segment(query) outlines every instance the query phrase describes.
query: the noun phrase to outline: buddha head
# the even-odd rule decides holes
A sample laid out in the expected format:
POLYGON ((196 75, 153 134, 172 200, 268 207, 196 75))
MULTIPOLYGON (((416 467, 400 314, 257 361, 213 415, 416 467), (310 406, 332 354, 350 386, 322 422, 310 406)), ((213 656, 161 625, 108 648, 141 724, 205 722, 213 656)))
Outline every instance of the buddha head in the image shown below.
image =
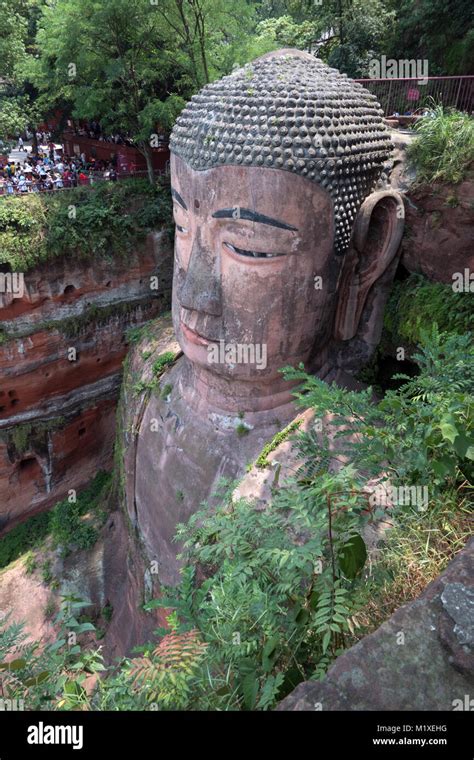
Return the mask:
POLYGON ((305 52, 280 49, 203 88, 184 108, 171 134, 171 177, 176 233, 173 296, 173 324, 182 350, 191 362, 216 374, 241 381, 276 380, 282 366, 303 362, 317 371, 327 362, 331 346, 356 337, 366 302, 396 257, 403 229, 403 204, 399 195, 383 186, 392 148, 381 110, 374 96, 359 85, 305 52))

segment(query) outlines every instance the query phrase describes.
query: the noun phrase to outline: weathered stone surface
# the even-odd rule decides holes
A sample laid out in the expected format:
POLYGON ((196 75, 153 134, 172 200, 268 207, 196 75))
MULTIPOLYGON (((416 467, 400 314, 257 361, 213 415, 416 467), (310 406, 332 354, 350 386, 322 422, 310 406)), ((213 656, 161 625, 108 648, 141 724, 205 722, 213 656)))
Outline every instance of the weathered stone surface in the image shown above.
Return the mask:
MULTIPOLYGON (((237 430, 242 421, 237 412, 224 412, 208 405, 206 398, 198 394, 192 383, 192 368, 183 356, 161 376, 159 386, 134 396, 132 377, 147 384, 152 376, 152 366, 160 354, 170 351, 178 355, 180 351, 168 317, 162 317, 155 321, 149 331, 151 335, 132 352, 124 385, 124 395, 121 407, 123 419, 121 423, 125 480, 124 497, 126 509, 133 526, 137 527, 149 559, 157 562, 158 572, 154 580, 163 584, 177 583, 179 564, 176 557, 179 547, 173 540, 176 524, 187 520, 199 507, 202 501, 211 498, 221 478, 232 480, 240 474, 286 421, 266 412, 245 415, 244 422, 248 429, 245 435, 239 436, 237 430), (153 349, 146 361, 141 357, 151 351, 151 345, 153 349)), ((296 412, 292 405, 286 412, 292 417, 296 412)))
POLYGON ((70 488, 80 489, 101 469, 110 469, 115 429, 115 408, 121 380, 123 360, 128 349, 124 333, 129 327, 139 325, 168 308, 171 282, 172 252, 166 232, 159 231, 149 235, 142 246, 127 256, 83 262, 59 260, 39 266, 25 275, 25 292, 21 299, 9 294, 0 294, 1 327, 9 339, 0 343, 0 531, 10 529, 20 520, 52 505, 65 496, 70 488), (67 336, 73 325, 64 330, 64 319, 77 320, 73 338, 67 336), (150 279, 158 276, 158 290, 150 289, 150 279), (76 361, 69 361, 70 348, 76 349, 76 361), (99 320, 104 307, 108 308, 106 316, 99 320))
MULTIPOLYGON (((96 622, 96 627, 105 629, 105 636, 100 642, 105 660, 110 663, 118 657, 131 654, 134 646, 153 640, 153 632, 157 627, 166 625, 166 610, 156 610, 149 613, 144 612, 143 605, 146 601, 144 591, 148 565, 139 543, 134 536, 123 511, 113 510, 101 532, 99 540, 91 550, 74 552, 64 560, 58 560, 54 569, 61 581, 56 594, 59 603, 61 596, 72 595, 90 602, 87 612, 96 622), (102 619, 105 604, 111 609, 110 621, 102 619)), ((156 595, 151 587, 149 599, 156 595)))
POLYGON ((322 186, 334 198, 336 235, 335 251, 341 253, 348 247, 358 207, 375 186, 390 155, 392 146, 381 108, 374 95, 336 69, 331 68, 311 54, 295 49, 283 49, 268 53, 227 76, 204 87, 186 104, 173 129, 170 141, 170 150, 197 171, 224 165, 267 167, 298 174, 322 186))
POLYGON ((104 307, 124 303, 138 302, 150 294, 150 275, 159 276, 159 289, 154 294, 169 293, 171 282, 172 251, 166 233, 160 230, 149 234, 144 242, 134 251, 122 257, 111 253, 110 257, 88 260, 58 259, 39 265, 24 275, 24 295, 20 298, 11 293, 0 293, 0 313, 2 329, 11 334, 20 334, 40 328, 41 323, 51 320, 59 321, 67 318, 80 316, 88 306, 104 307))
POLYGON ((24 448, 17 449, 14 442, 14 428, 10 431, 0 431, 0 533, 10 529, 21 520, 53 505, 73 488, 77 490, 87 485, 100 469, 108 470, 111 465, 115 434, 116 399, 115 392, 101 397, 98 392, 96 400, 80 406, 68 414, 65 408, 57 426, 50 429, 32 428, 24 448))
POLYGON ((474 239, 473 235, 474 211, 474 171, 461 184, 455 185, 446 184, 424 185, 409 190, 406 206, 406 229, 402 244, 402 263, 410 272, 421 273, 432 281, 453 284, 453 273, 463 273, 466 267, 474 272, 474 239))
POLYGON ((167 611, 158 609, 148 613, 143 612, 143 604, 151 598, 159 597, 158 588, 148 588, 148 599, 145 598, 146 576, 149 569, 149 564, 139 543, 133 535, 122 511, 114 511, 110 517, 103 531, 104 550, 102 570, 103 574, 103 596, 113 607, 113 615, 107 630, 104 642, 104 654, 107 660, 111 661, 116 657, 131 654, 131 650, 137 645, 153 640, 153 632, 158 626, 167 626, 166 619, 167 611))
POLYGON ((403 193, 408 193, 416 180, 416 172, 414 168, 408 165, 406 151, 415 138, 414 132, 402 131, 394 128, 391 132, 391 139, 394 146, 394 150, 392 156, 392 166, 389 177, 391 187, 403 193))
POLYGON ((337 659, 322 682, 304 682, 279 704, 277 710, 394 710, 399 711, 422 710, 448 711, 454 709, 457 700, 464 701, 465 695, 472 694, 474 687, 474 669, 472 661, 472 631, 474 624, 473 601, 474 593, 474 539, 471 539, 443 573, 427 587, 419 598, 396 611, 377 631, 363 639, 337 659))
POLYGON ((440 639, 447 650, 454 668, 469 675, 474 673, 474 588, 467 588, 463 583, 449 583, 441 595, 441 600, 445 614, 440 616, 439 627, 440 639))
POLYGON ((42 646, 55 640, 59 631, 53 620, 64 596, 71 595, 87 603, 84 611, 93 621, 97 629, 103 629, 106 635, 98 641, 89 633, 82 640, 82 645, 100 646, 106 663, 114 662, 115 658, 131 654, 135 644, 153 640, 153 632, 158 626, 166 624, 166 612, 161 610, 145 613, 142 608, 144 602, 143 579, 147 571, 140 547, 129 530, 126 518, 122 511, 112 511, 102 529, 98 540, 92 548, 87 550, 73 550, 65 557, 48 544, 38 557, 38 566, 31 573, 26 570, 24 556, 0 572, 0 628, 5 617, 9 614, 9 623, 23 623, 27 639, 42 646), (47 558, 51 563, 51 571, 58 584, 53 586, 42 579, 42 563, 47 558), (111 616, 104 617, 104 609, 107 605, 111 616))
POLYGON ((394 146, 392 165, 389 177, 391 187, 404 195, 406 219, 404 235, 401 248, 401 262, 408 271, 422 274, 432 281, 453 284, 453 273, 463 273, 465 268, 474 271, 474 239, 472 230, 474 219, 474 173, 472 169, 468 171, 464 180, 456 185, 439 182, 430 184, 417 182, 417 172, 407 159, 407 149, 416 136, 406 131, 393 130, 390 137, 394 146))

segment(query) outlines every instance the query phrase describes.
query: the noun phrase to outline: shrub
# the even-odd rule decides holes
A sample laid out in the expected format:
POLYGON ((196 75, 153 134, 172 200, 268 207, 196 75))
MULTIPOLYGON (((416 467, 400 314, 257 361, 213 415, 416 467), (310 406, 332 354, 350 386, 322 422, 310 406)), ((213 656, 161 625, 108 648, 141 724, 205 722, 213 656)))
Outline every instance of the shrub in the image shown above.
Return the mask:
POLYGON ((385 310, 384 326, 390 338, 396 342, 403 339, 414 345, 420 343, 422 332, 428 330, 435 321, 440 331, 444 333, 456 333, 462 335, 474 328, 471 304, 469 294, 455 293, 450 285, 431 282, 421 275, 413 274, 403 281, 395 283, 385 310))
POLYGON ((438 105, 426 116, 419 120, 415 127, 417 133, 417 137, 408 150, 408 157, 412 164, 416 167, 419 181, 431 183, 438 181, 457 183, 462 180, 470 163, 474 160, 474 120, 468 114, 448 109, 444 109, 442 105, 438 105))
POLYGON ((322 436, 310 429, 296 438, 300 465, 293 479, 274 492, 271 508, 263 511, 245 501, 233 502, 227 494, 213 512, 205 507, 177 530, 177 539, 183 542, 185 565, 180 586, 146 606, 174 609, 177 631, 196 630, 207 648, 199 678, 194 671, 186 709, 269 709, 302 679, 322 677, 331 661, 354 637, 358 611, 356 602, 367 582, 363 573, 367 555, 362 531, 367 523, 382 517, 420 519, 428 505, 401 500, 389 504, 370 500, 366 483, 376 477, 380 487, 405 489, 424 484, 429 490, 429 504, 443 503, 445 490, 453 491, 471 474, 474 457, 474 410, 471 393, 474 386, 474 352, 469 336, 442 336, 434 329, 416 358, 421 372, 396 391, 389 391, 379 405, 373 405, 371 388, 359 393, 331 386, 299 369, 286 369, 286 378, 302 383, 296 397, 303 407, 312 407, 318 418, 331 414, 331 419, 322 436), (338 439, 338 453, 347 463, 334 473, 328 467, 333 439, 338 439))
POLYGON ((26 196, 0 198, 0 264, 8 264, 12 270, 24 272, 43 262, 57 257, 86 258, 125 255, 135 247, 151 230, 171 224, 172 215, 167 180, 152 186, 145 180, 129 179, 115 183, 103 183, 88 187, 81 187, 50 194, 30 194, 26 196))
MULTIPOLYGON (((24 700, 29 710, 67 710, 90 709, 90 699, 83 684, 90 675, 104 670, 104 665, 99 650, 83 650, 79 642, 70 646, 71 634, 77 637, 95 630, 91 623, 78 623, 77 615, 88 603, 73 597, 64 597, 60 609, 52 622, 60 630, 55 642, 40 648, 37 643, 29 643, 23 629, 24 625, 9 623, 8 616, 0 623, 0 673, 3 698, 24 700)), ((55 611, 54 601, 49 599, 45 611, 46 616, 53 616, 55 611)))
POLYGON ((171 351, 167 351, 162 354, 157 358, 153 364, 153 372, 156 377, 160 377, 168 366, 170 366, 176 359, 176 354, 171 351))
POLYGON ((73 545, 80 549, 87 549, 92 547, 98 538, 98 529, 84 519, 85 514, 92 511, 98 507, 104 495, 104 491, 110 484, 111 476, 104 472, 99 472, 90 486, 77 496, 76 502, 71 502, 67 499, 58 503, 51 512, 50 521, 50 527, 53 545, 63 547, 67 550, 69 546, 73 545))
POLYGON ((5 567, 29 550, 40 545, 49 532, 49 516, 46 512, 39 515, 31 517, 23 523, 14 528, 0 539, 0 568, 5 567))
MULTIPOLYGON (((312 407, 318 419, 331 415, 321 434, 319 425, 296 434, 298 459, 293 478, 274 491, 271 508, 261 510, 245 500, 231 501, 232 485, 216 496, 218 506, 212 511, 205 506, 177 531, 185 562, 179 587, 163 590, 164 596, 145 605, 146 610, 161 607, 172 610, 167 619, 169 627, 157 631, 161 640, 141 647, 137 656, 106 669, 96 651, 82 652, 80 647, 67 648, 65 633, 40 656, 30 648, 8 664, 2 661, 17 650, 22 628, 7 625, 0 629, 0 670, 16 669, 6 688, 8 696, 28 695, 30 706, 118 710, 165 709, 270 709, 303 679, 323 677, 332 660, 359 635, 358 625, 367 630, 380 612, 369 605, 376 598, 383 609, 390 605, 387 593, 401 594, 400 583, 387 586, 365 567, 367 555, 363 530, 367 523, 388 515, 399 526, 388 539, 389 561, 380 563, 385 574, 402 567, 403 601, 408 600, 406 587, 416 582, 418 592, 445 562, 447 556, 460 547, 470 532, 466 479, 471 479, 474 456, 474 352, 469 336, 444 335, 435 330, 422 336, 423 346, 416 358, 421 372, 374 405, 370 388, 360 393, 328 385, 298 368, 286 368, 286 378, 299 381, 296 399, 304 408, 312 407), (429 505, 397 503, 388 506, 371 502, 366 484, 375 476, 382 485, 428 484, 430 491, 429 505), (95 693, 88 697, 82 685, 88 673, 102 670, 95 693), (338 456, 347 455, 339 469, 329 467, 336 438, 338 456), (461 521, 452 517, 462 492, 461 521), (398 529, 406 539, 393 552, 398 529), (452 534, 447 542, 439 533, 441 528, 452 534)), ((86 631, 74 617, 66 624, 77 632, 86 631)))

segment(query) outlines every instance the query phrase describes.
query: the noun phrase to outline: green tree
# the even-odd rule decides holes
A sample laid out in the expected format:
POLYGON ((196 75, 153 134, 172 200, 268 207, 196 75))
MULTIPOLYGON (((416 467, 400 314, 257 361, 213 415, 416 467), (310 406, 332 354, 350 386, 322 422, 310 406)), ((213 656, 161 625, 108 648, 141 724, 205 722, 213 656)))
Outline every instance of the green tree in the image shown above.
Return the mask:
POLYGON ((141 0, 55 0, 44 9, 37 40, 41 56, 37 64, 35 82, 45 97, 71 111, 74 117, 87 119, 96 118, 107 132, 123 132, 133 139, 146 161, 151 182, 153 178, 151 150, 158 123, 164 129, 170 128, 185 102, 200 86, 231 69, 233 64, 239 61, 239 46, 245 38, 245 29, 252 24, 252 10, 246 0, 240 0, 231 7, 222 0, 163 0, 158 3, 141 0))
POLYGON ((412 0, 391 1, 397 12, 397 22, 391 38, 389 52, 393 58, 428 59, 430 75, 451 75, 472 73, 474 69, 474 6, 470 0, 419 0, 415 4, 412 0))
POLYGON ((138 0, 132 4, 127 0, 80 0, 56 0, 45 8, 37 38, 41 56, 35 82, 46 97, 56 92, 56 103, 70 103, 75 118, 98 118, 106 131, 126 133, 133 139, 146 160, 150 181, 153 181, 152 154, 153 137, 159 123, 164 127, 169 126, 184 102, 180 96, 180 68, 173 57, 169 40, 158 8, 147 0, 138 0))
POLYGON ((38 53, 35 42, 38 21, 46 0, 3 0, 0 4, 0 139, 7 139, 29 130, 33 136, 33 150, 37 148, 36 135, 37 125, 49 111, 49 104, 47 100, 43 102, 39 99, 37 90, 33 82, 38 53))
POLYGON ((205 84, 230 71, 235 64, 245 63, 253 55, 249 42, 255 27, 255 10, 247 0, 235 0, 231 3, 226 0, 160 0, 160 12, 167 27, 174 40, 174 47, 178 41, 178 54, 187 65, 194 89, 198 89, 205 84))
POLYGON ((23 4, 17 0, 0 0, 0 140, 5 141, 23 131, 26 125, 26 121, 22 102, 17 97, 15 77, 16 68, 26 55, 25 43, 27 34, 27 25, 26 18, 21 13, 23 4))
POLYGON ((386 41, 395 22, 395 12, 388 4, 387 0, 324 0, 320 4, 306 0, 287 0, 283 3, 266 0, 260 9, 263 19, 258 26, 257 33, 273 39, 277 46, 292 46, 312 52, 330 65, 353 77, 366 76, 369 61, 373 56, 386 51, 386 41))

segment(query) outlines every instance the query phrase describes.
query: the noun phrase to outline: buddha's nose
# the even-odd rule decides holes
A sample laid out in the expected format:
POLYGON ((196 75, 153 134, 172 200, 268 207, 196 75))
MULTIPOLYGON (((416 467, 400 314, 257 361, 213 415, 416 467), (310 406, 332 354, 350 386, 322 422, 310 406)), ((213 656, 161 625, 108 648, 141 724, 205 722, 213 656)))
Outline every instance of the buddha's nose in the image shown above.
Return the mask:
POLYGON ((178 298, 182 307, 215 316, 220 316, 222 312, 222 294, 218 258, 210 248, 201 244, 199 232, 194 241, 190 257, 189 264, 178 298))

